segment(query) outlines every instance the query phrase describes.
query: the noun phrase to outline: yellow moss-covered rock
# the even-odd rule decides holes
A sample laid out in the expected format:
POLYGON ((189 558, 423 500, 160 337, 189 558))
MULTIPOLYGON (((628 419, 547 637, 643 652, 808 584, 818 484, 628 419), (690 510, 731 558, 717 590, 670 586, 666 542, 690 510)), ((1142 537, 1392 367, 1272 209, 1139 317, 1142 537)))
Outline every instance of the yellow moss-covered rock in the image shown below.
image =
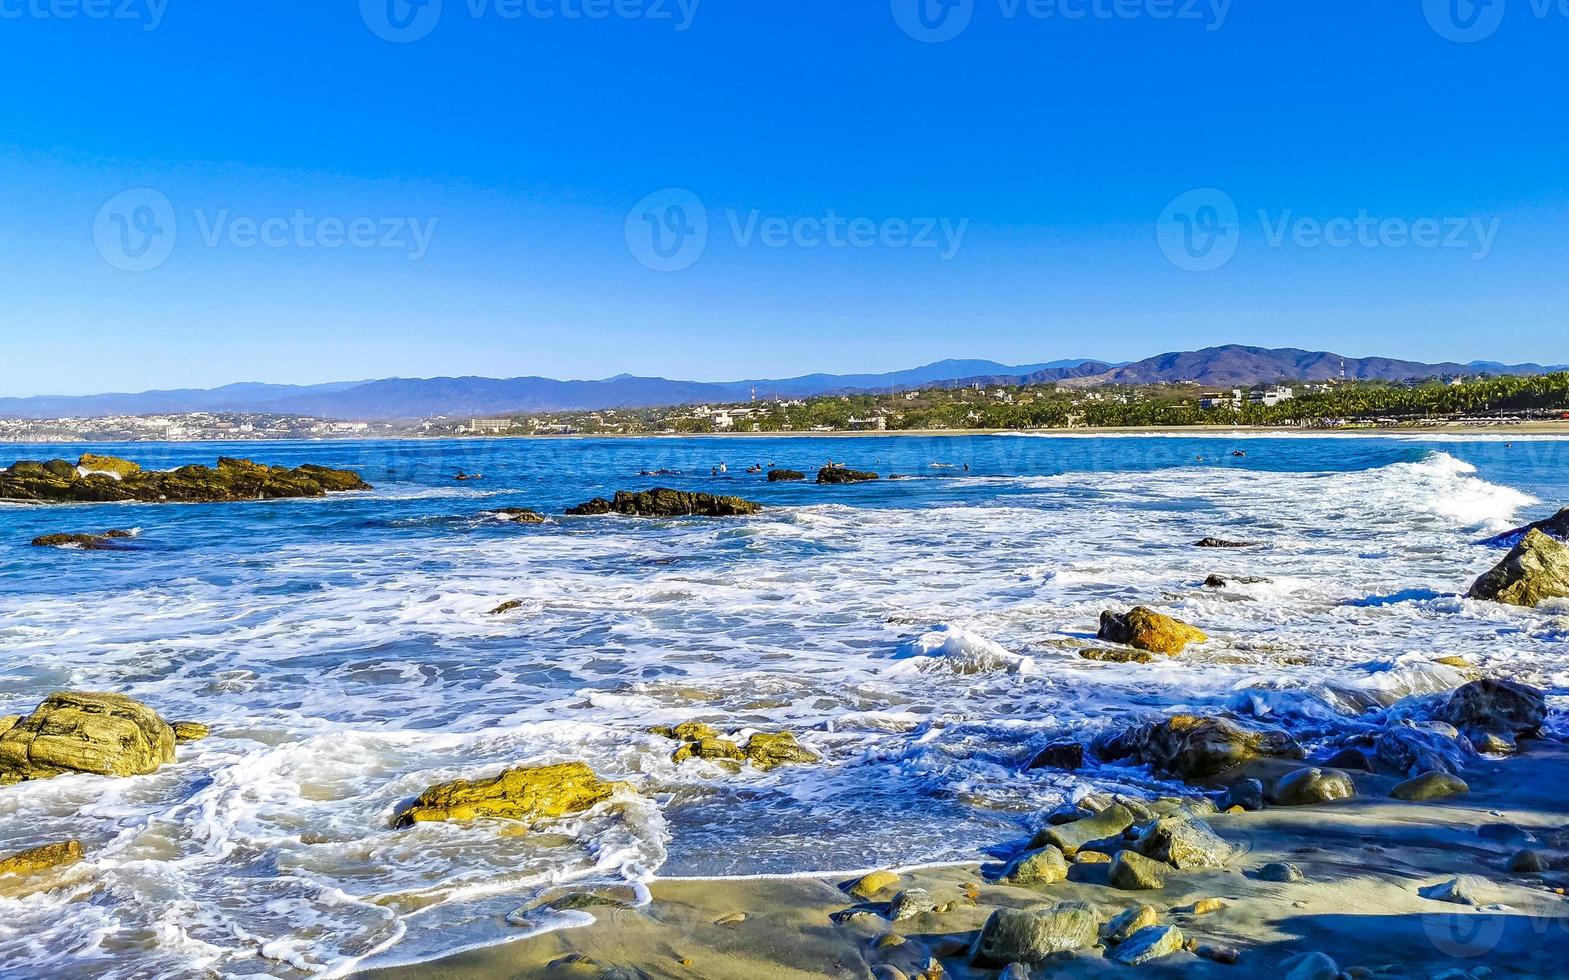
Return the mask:
POLYGON ((849 888, 850 894, 869 902, 880 894, 899 885, 902 879, 898 874, 885 870, 871 872, 854 882, 849 888))
POLYGON ((27 875, 80 861, 84 857, 81 843, 75 839, 30 849, 0 858, 0 875, 10 874, 27 875))
POLYGON ((177 743, 182 743, 204 739, 210 735, 210 728, 203 723, 191 721, 176 721, 171 724, 177 743))
POLYGON ((752 735, 744 749, 747 760, 755 767, 766 771, 782 765, 815 763, 820 759, 815 753, 799 745, 794 735, 789 732, 757 733, 752 735))
POLYGON ((395 824, 404 827, 423 822, 472 819, 488 817, 520 820, 529 823, 558 818, 587 810, 605 801, 626 784, 602 780, 586 763, 573 762, 546 766, 512 768, 488 779, 471 781, 463 779, 431 786, 397 817, 395 824))
POLYGON ((686 742, 672 754, 672 761, 678 763, 691 759, 722 760, 742 761, 747 757, 739 745, 727 739, 716 737, 705 737, 696 741, 686 742))
POLYGON ((1102 613, 1098 635, 1100 639, 1166 655, 1178 655, 1190 643, 1201 643, 1208 640, 1207 634, 1193 626, 1140 605, 1122 616, 1108 611, 1102 613))
POLYGON ((135 462, 112 456, 87 453, 79 458, 77 466, 84 470, 91 472, 109 473, 120 479, 132 476, 142 472, 141 466, 135 462))
POLYGON ((707 724, 699 721, 689 721, 673 726, 656 726, 650 729, 651 733, 668 738, 692 742, 713 738, 718 738, 722 735, 718 730, 707 724))
POLYGON ((83 692, 58 692, 47 697, 32 714, 20 719, 0 736, 0 783, 45 778, 72 771, 114 776, 147 774, 174 760, 175 731, 149 707, 124 695, 83 692))

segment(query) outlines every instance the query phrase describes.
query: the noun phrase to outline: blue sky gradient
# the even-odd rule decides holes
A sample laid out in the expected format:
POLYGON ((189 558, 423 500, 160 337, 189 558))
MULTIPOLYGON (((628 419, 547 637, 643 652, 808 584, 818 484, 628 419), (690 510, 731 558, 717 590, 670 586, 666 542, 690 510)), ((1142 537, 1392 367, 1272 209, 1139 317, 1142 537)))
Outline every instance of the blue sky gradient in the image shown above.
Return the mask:
POLYGON ((63 16, 78 0, 0 0, 0 288, 4 334, 0 395, 453 374, 601 377, 626 372, 703 380, 902 368, 950 356, 1023 363, 1080 355, 1119 360, 1231 341, 1438 360, 1569 361, 1569 116, 1563 109, 1569 17, 1526 0, 1494 0, 1479 27, 1459 28, 1445 1, 1236 3, 963 0, 964 30, 937 43, 901 30, 904 0, 805 0, 790 4, 587 0, 593 19, 578 0, 445 0, 424 37, 384 40, 374 1, 264 0, 246 5, 160 0, 91 0, 127 17, 63 16), (710 225, 702 254, 678 271, 648 269, 629 245, 629 212, 667 187, 695 194, 710 225), (942 220, 963 234, 941 247, 770 245, 732 231, 750 221, 822 219, 830 213, 874 227, 942 220), (1158 236, 1168 204, 1193 188, 1217 188, 1237 209, 1235 256, 1208 272, 1169 259, 1158 236), (102 249, 117 233, 105 205, 131 188, 151 188, 169 203, 176 227, 168 256, 148 271, 127 271, 102 249), (1362 215, 1373 221, 1472 223, 1452 245, 1313 245, 1312 224, 1362 215), (247 244, 243 219, 371 220, 378 246, 329 248, 291 228, 272 245, 247 244), (428 249, 414 249, 409 228, 429 229, 428 249), (381 246, 381 231, 407 218, 401 236, 381 246))

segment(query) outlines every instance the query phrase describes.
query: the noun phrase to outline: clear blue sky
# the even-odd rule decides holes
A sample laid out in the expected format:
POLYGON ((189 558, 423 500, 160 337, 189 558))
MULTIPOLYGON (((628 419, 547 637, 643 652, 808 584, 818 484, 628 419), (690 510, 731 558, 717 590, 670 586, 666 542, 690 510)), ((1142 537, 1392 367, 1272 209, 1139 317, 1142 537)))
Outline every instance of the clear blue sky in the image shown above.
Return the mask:
MULTIPOLYGON (((958 355, 1021 363, 1083 355, 1121 360, 1228 341, 1433 359, 1569 360, 1569 114, 1565 110, 1569 18, 1514 0, 1460 44, 1441 35, 1444 0, 1281 2, 1196 3, 1192 18, 1155 16, 1189 4, 1103 0, 963 0, 967 25, 952 40, 929 44, 904 0, 761 2, 659 0, 653 16, 582 17, 585 0, 532 0, 537 17, 505 0, 444 0, 437 20, 394 0, 424 38, 387 42, 386 0, 97 0, 134 18, 63 17, 82 0, 0 0, 0 326, 0 395, 453 374, 601 377, 623 372, 701 379, 892 369, 958 355), (945 219, 964 232, 956 248, 780 246, 736 235, 754 211, 759 218, 945 219), (1222 189, 1239 213, 1235 256, 1213 271, 1193 272, 1163 255, 1156 230, 1169 201, 1203 186, 1222 189), (1340 248, 1271 241, 1279 222, 1357 218, 1457 219, 1493 229, 1484 258, 1474 226, 1455 248, 1354 244, 1340 248), (706 249, 679 272, 647 269, 629 246, 629 211, 664 187, 690 190, 708 218, 706 249), (405 228, 391 248, 306 248, 314 233, 282 232, 278 246, 249 246, 242 220, 294 216, 436 221, 419 258, 405 228), (116 267, 115 195, 146 186, 168 200, 176 229, 167 258, 144 273, 116 267)), ((156 211, 128 209, 126 234, 164 227, 156 211)), ((656 0, 620 0, 633 13, 656 0)))

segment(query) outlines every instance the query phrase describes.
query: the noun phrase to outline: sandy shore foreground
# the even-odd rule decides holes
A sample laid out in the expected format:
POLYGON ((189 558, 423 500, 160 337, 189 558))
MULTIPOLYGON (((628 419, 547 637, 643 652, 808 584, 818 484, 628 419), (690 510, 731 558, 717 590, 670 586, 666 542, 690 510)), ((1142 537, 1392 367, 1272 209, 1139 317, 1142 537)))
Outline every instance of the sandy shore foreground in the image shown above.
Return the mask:
MULTIPOLYGON (((1358 798, 1322 806, 1284 807, 1210 817, 1213 828, 1239 851, 1226 869, 1173 873, 1161 891, 1123 891, 1108 885, 1106 864, 1074 864, 1068 881, 1027 887, 992 884, 995 867, 970 865, 906 872, 899 887, 927 889, 941 910, 894 924, 881 903, 867 903, 859 914, 842 915, 860 903, 844 891, 845 882, 826 879, 665 881, 654 884, 652 905, 642 908, 598 908, 594 924, 414 966, 366 973, 377 980, 516 978, 701 978, 755 980, 806 978, 995 977, 998 971, 971 968, 967 949, 994 908, 1038 909, 1067 901, 1095 902, 1116 911, 1145 902, 1196 944, 1236 951, 1237 961, 1227 965, 1185 950, 1135 968, 1109 961, 1100 947, 1059 954, 1024 975, 1035 977, 1093 977, 1132 972, 1153 976, 1277 977, 1292 980, 1334 976, 1325 972, 1296 973, 1280 964, 1299 953, 1323 952, 1350 976, 1435 978, 1569 975, 1569 902, 1561 892, 1569 882, 1569 748, 1557 742, 1531 741, 1518 756, 1480 761, 1465 773, 1471 792, 1431 803, 1401 803, 1388 797, 1396 777, 1354 772, 1358 798), (1422 897, 1417 891, 1460 874, 1482 875, 1491 884, 1486 907, 1470 907, 1422 897), (1562 871, 1511 873, 1511 858, 1525 848, 1540 850, 1562 871), (1280 860, 1300 867, 1304 882, 1278 883, 1256 879, 1257 868, 1280 860), (1200 916, 1181 909, 1209 897, 1222 899, 1226 907, 1200 916)), ((1266 781, 1302 763, 1268 762, 1249 767, 1266 781)))

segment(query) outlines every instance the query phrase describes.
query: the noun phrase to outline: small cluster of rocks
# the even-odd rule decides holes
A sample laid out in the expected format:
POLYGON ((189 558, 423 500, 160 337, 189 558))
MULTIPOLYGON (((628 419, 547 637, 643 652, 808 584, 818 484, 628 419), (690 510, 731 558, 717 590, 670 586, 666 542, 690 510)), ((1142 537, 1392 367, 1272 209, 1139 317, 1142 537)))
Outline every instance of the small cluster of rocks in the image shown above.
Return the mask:
POLYGON ((678 764, 693 759, 699 759, 737 764, 748 763, 756 769, 766 771, 785 765, 811 764, 820 760, 817 754, 799 744, 792 732, 784 731, 772 733, 754 732, 744 745, 723 736, 721 732, 706 723, 692 721, 671 727, 661 726, 651 729, 651 733, 680 742, 671 759, 678 764))

